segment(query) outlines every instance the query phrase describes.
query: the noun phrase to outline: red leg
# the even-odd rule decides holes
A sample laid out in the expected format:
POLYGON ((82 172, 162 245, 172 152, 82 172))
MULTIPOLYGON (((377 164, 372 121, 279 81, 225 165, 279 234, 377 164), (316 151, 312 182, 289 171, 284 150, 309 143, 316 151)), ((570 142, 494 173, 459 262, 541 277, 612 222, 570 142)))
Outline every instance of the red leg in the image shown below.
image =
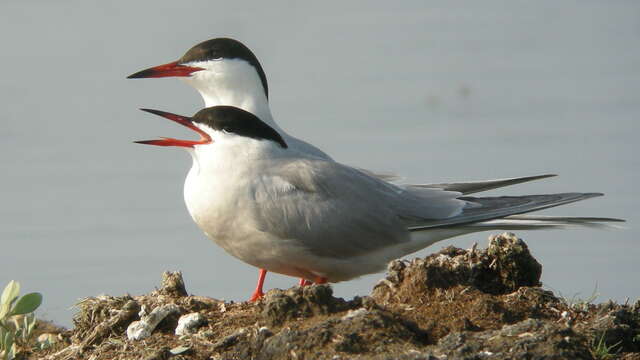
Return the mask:
POLYGON ((313 281, 317 284, 326 284, 327 282, 327 278, 323 277, 316 277, 315 281, 313 281))
POLYGON ((302 278, 300 278, 299 282, 299 286, 303 287, 306 286, 311 285, 312 283, 312 282, 306 279, 302 278))
POLYGON ((259 272, 259 277, 257 285, 255 290, 251 296, 249 300, 250 302, 254 302, 263 297, 264 295, 263 290, 262 292, 264 282, 267 272, 268 271, 264 269, 260 269, 259 272))

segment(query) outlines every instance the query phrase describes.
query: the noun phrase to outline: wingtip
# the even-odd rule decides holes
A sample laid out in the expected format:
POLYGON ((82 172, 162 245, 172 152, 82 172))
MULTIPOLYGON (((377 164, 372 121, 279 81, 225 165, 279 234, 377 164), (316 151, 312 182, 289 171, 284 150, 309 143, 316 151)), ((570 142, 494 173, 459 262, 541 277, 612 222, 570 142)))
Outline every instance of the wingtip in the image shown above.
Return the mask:
POLYGON ((558 174, 543 174, 541 175, 536 175, 528 177, 527 179, 535 180, 538 179, 543 179, 547 178, 554 177, 558 176, 558 174))

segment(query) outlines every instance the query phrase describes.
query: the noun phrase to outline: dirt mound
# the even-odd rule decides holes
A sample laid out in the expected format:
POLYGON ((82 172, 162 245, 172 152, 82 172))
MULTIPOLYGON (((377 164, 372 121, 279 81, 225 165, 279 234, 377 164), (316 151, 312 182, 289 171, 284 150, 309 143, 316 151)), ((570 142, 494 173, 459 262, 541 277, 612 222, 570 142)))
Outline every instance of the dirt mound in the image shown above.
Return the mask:
MULTIPOLYGON (((488 249, 479 251, 474 247, 468 251, 450 246, 424 259, 416 259, 408 263, 401 260, 395 260, 389 264, 387 277, 381 284, 390 285, 388 295, 392 297, 402 296, 407 293, 412 294, 421 293, 430 289, 447 289, 457 286, 471 286, 485 293, 492 294, 503 294, 510 293, 523 286, 541 286, 539 281, 542 271, 542 267, 531 255, 525 243, 514 235, 510 234, 490 237, 488 249)), ((378 297, 385 296, 379 292, 384 292, 382 286, 377 286, 373 291, 378 297)))
POLYGON ((386 277, 375 286, 370 297, 357 297, 349 301, 333 297, 331 286, 321 285, 269 291, 258 303, 232 303, 205 297, 187 295, 180 273, 164 273, 161 288, 147 295, 114 297, 106 296, 88 298, 79 303, 73 329, 64 334, 66 340, 49 349, 33 352, 33 358, 66 359, 287 359, 575 359, 640 358, 640 301, 634 305, 569 303, 540 288, 541 265, 531 256, 525 243, 511 234, 490 237, 488 249, 460 249, 449 247, 424 259, 392 262, 386 277))

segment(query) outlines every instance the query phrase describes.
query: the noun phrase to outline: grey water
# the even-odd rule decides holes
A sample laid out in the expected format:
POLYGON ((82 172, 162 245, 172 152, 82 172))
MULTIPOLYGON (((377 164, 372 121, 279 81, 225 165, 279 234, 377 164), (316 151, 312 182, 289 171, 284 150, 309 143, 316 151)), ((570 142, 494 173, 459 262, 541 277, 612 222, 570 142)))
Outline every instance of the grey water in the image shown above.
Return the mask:
MULTIPOLYGON (((182 270, 190 293, 237 301, 248 299, 257 278, 257 270, 232 258, 206 238, 192 222, 182 201, 182 185, 191 160, 184 151, 135 145, 132 141, 160 136, 191 137, 191 132, 136 109, 148 107, 189 115, 203 106, 196 92, 176 79, 126 80, 125 76, 147 67, 173 61, 195 43, 214 37, 229 36, 243 41, 258 55, 268 75, 273 115, 288 132, 315 144, 343 163, 402 175, 409 182, 446 182, 557 173, 561 176, 488 193, 509 195, 578 191, 604 192, 607 196, 545 211, 549 215, 604 216, 628 219, 623 229, 604 231, 590 229, 518 233, 543 265, 543 285, 568 299, 599 294, 597 301, 635 299, 640 296, 638 211, 640 103, 640 1, 411 1, 396 3, 367 1, 304 3, 284 1, 257 2, 83 1, 52 2, 6 0, 0 3, 0 244, 0 287, 12 279, 22 282, 23 292, 38 291, 45 295, 39 316, 70 326, 73 304, 80 298, 104 293, 114 295, 146 293, 158 285, 163 270, 182 270)), ((382 274, 334 285, 337 296, 366 295, 382 274)), ((424 256, 448 245, 468 248, 475 242, 485 247, 488 232, 447 240, 408 257, 424 256)), ((265 288, 289 288, 296 279, 270 274, 265 288)))

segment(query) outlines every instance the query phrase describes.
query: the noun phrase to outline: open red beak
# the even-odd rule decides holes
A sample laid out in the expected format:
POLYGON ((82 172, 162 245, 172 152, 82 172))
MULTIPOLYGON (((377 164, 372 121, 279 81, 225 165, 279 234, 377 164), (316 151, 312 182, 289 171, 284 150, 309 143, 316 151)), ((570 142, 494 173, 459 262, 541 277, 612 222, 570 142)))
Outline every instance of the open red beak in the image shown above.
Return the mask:
POLYGON ((194 72, 205 70, 202 68, 196 67, 192 67, 179 64, 178 61, 177 61, 157 66, 140 71, 128 76, 127 79, 142 78, 150 78, 173 77, 186 77, 190 76, 194 72))
POLYGON ((140 109, 143 111, 158 115, 180 124, 193 130, 199 134, 201 138, 197 141, 189 140, 184 140, 162 137, 159 139, 153 140, 135 141, 135 143, 162 146, 171 146, 188 147, 192 148, 196 145, 208 144, 212 142, 211 137, 205 132, 194 125, 190 118, 175 114, 157 110, 149 109, 140 109))

